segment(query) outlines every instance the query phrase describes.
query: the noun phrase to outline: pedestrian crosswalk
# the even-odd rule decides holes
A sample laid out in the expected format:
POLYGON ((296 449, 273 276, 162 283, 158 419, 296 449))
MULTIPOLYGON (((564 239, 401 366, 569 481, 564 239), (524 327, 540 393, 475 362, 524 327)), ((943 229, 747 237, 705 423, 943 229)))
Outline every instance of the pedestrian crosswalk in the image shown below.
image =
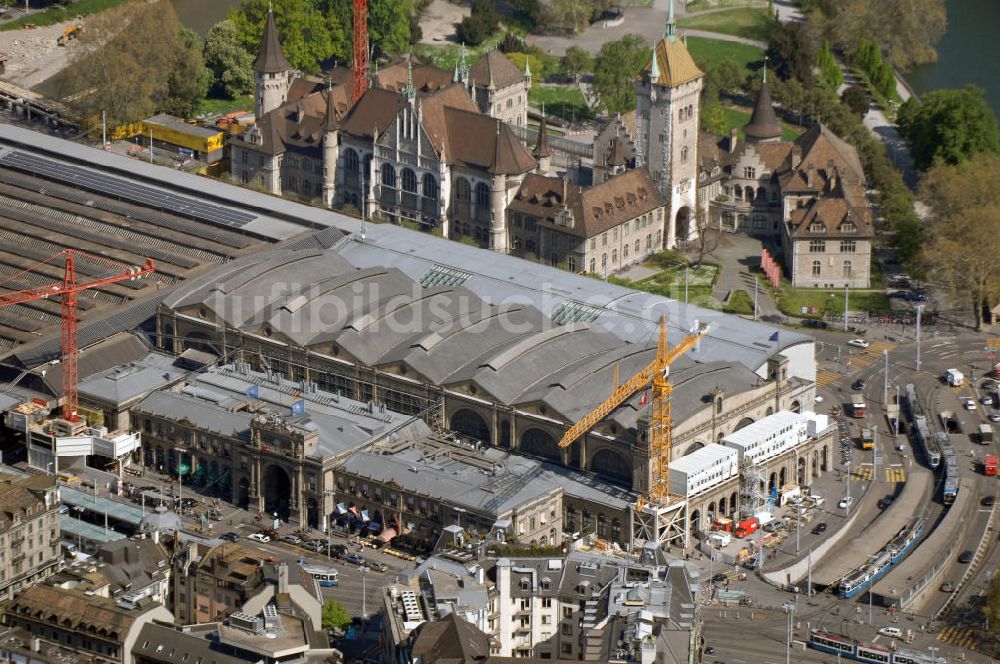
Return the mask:
POLYGON ((904 468, 900 467, 897 468, 891 467, 886 469, 886 481, 890 483, 900 483, 906 481, 906 473, 904 468))
POLYGON ((939 641, 970 650, 975 650, 978 643, 976 638, 977 632, 975 629, 952 626, 945 626, 935 638, 939 641))
POLYGON ((817 387, 825 387, 836 384, 841 378, 841 374, 834 371, 824 370, 820 370, 817 372, 816 383, 817 387))
POLYGON ((851 473, 852 479, 863 481, 871 480, 873 476, 873 468, 870 466, 863 466, 858 468, 851 473))
POLYGON ((882 361, 884 351, 891 351, 895 348, 895 344, 888 342, 874 342, 866 349, 853 355, 850 359, 850 369, 855 370, 864 368, 872 364, 877 361, 882 361))

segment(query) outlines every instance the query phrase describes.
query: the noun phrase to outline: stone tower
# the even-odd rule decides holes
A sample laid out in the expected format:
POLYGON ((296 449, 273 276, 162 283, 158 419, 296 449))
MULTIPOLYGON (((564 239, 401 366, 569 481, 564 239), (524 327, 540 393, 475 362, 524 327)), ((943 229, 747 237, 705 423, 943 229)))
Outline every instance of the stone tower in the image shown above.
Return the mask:
POLYGON ((663 247, 672 249, 677 243, 692 239, 697 231, 695 221, 697 194, 697 160, 699 121, 699 98, 704 75, 695 64, 683 40, 677 36, 673 5, 671 0, 664 37, 654 45, 652 57, 636 84, 637 98, 636 162, 638 167, 645 167, 668 203, 664 232, 663 247))
POLYGON ((326 108, 324 122, 323 155, 323 200, 325 205, 332 206, 336 197, 336 186, 337 164, 339 157, 339 145, 338 128, 332 83, 330 82, 327 89, 326 108))
POLYGON ((255 116, 258 120, 284 103, 292 80, 293 71, 282 51, 272 12, 269 8, 263 36, 261 50, 254 64, 255 80, 255 116))

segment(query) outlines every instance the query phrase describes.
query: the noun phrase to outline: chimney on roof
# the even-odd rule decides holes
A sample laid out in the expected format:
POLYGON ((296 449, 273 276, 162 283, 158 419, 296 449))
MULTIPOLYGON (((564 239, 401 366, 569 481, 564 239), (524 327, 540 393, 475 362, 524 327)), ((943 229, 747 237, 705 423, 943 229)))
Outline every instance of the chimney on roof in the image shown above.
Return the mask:
POLYGON ((568 204, 568 179, 565 174, 562 179, 562 204, 565 208, 568 204))
POLYGON ((288 593, 288 564, 283 562, 278 566, 277 573, 277 578, 278 584, 277 593, 288 593))
POLYGON ((738 140, 738 131, 735 127, 730 129, 730 133, 728 146, 730 155, 734 153, 736 149, 738 140))
POLYGON ((807 185, 812 189, 815 185, 815 176, 816 178, 815 168, 812 162, 810 162, 807 167, 806 172, 806 177, 807 185))
POLYGON ((802 152, 800 146, 797 144, 793 143, 791 151, 791 168, 796 169, 801 164, 802 156, 802 152))
POLYGON ((831 160, 827 176, 827 193, 832 193, 837 189, 839 178, 839 173, 835 164, 831 160))

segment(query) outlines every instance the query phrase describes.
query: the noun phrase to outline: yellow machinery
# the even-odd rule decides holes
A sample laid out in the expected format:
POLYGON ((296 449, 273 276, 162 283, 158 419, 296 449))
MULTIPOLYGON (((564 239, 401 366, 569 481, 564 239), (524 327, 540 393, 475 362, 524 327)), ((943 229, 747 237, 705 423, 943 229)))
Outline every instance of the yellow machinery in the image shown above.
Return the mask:
POLYGON ((83 28, 82 22, 77 24, 72 24, 66 27, 62 35, 57 38, 57 45, 62 46, 66 46, 71 39, 79 38, 78 37, 83 28))
POLYGON ((640 390, 652 384, 649 474, 649 486, 646 495, 641 495, 635 507, 632 540, 637 538, 665 545, 681 533, 671 531, 668 514, 676 511, 683 501, 676 499, 672 502, 669 493, 669 471, 671 440, 671 422, 670 399, 672 388, 668 380, 669 368, 673 361, 691 349, 709 330, 707 324, 693 331, 673 348, 668 348, 666 316, 661 316, 659 323, 659 336, 656 356, 652 362, 623 384, 615 388, 612 395, 570 428, 559 442, 560 449, 571 445, 640 390))

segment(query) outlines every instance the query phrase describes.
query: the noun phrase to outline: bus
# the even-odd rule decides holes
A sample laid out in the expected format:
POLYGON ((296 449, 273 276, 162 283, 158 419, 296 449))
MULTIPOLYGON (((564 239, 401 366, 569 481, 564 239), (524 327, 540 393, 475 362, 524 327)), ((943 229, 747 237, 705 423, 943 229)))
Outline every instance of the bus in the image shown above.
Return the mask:
POLYGON ((861 445, 863 450, 872 450, 875 446, 875 431, 871 428, 862 428, 861 445))
POLYGON ((856 418, 864 417, 865 413, 866 405, 863 395, 860 393, 855 393, 851 395, 852 416, 856 418))
POLYGON ((310 575, 320 586, 327 587, 337 586, 339 583, 338 570, 332 567, 314 566, 303 566, 302 569, 305 573, 310 575))

